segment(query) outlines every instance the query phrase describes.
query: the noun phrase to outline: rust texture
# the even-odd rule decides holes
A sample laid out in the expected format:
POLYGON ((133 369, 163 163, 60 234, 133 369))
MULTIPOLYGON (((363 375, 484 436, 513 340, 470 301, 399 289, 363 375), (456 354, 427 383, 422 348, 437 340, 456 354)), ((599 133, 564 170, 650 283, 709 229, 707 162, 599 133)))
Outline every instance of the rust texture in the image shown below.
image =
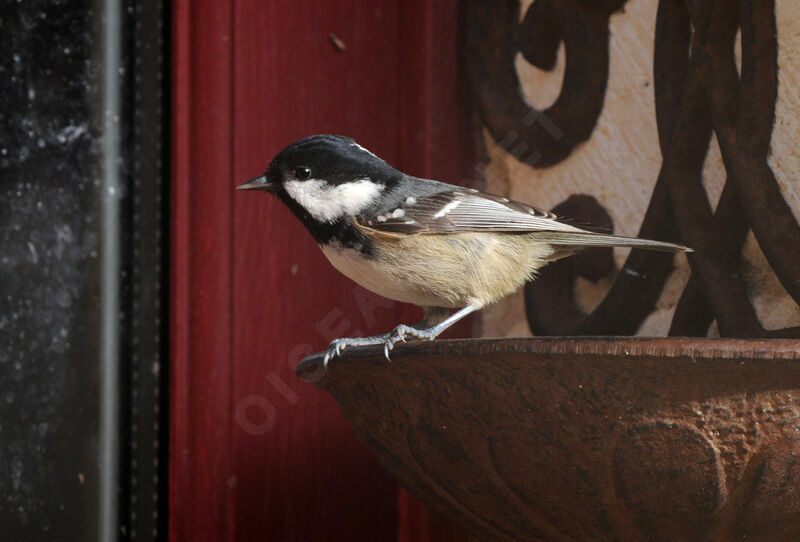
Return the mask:
POLYGON ((377 348, 349 350, 323 373, 318 356, 309 358, 297 369, 300 376, 333 394, 358 436, 412 494, 486 539, 567 541, 582 540, 800 540, 800 354, 793 339, 614 339, 525 339, 446 341, 401 345, 394 351, 392 364, 386 364, 377 348))
MULTIPOLYGON (((773 1, 741 1, 735 3, 706 0, 660 0, 655 30, 654 79, 657 119, 662 166, 638 234, 642 237, 682 242, 696 249, 689 257, 692 276, 678 304, 670 330, 671 336, 704 336, 714 318, 723 337, 800 337, 800 327, 769 331, 760 324, 740 273, 739 255, 748 230, 752 230, 774 272, 796 303, 800 296, 800 228, 779 190, 775 177, 767 161, 777 96, 777 38, 773 1), (702 171, 712 134, 716 134, 728 178, 716 210, 712 210, 702 183, 702 171), (738 28, 742 36, 741 78, 736 72, 734 42, 738 28)), ((573 148, 590 137, 602 108, 608 75, 608 18, 624 6, 624 1, 537 0, 518 22, 519 4, 516 0, 497 1, 469 0, 466 9, 465 63, 477 109, 493 138, 516 157, 536 167, 546 167, 567 159, 573 148), (561 94, 550 108, 539 112, 522 101, 513 61, 518 52, 540 69, 553 69, 558 44, 564 41, 567 61, 561 94)), ((573 269, 568 263, 546 273, 526 287, 526 307, 532 331, 544 335, 633 334, 652 311, 671 268, 672 256, 633 250, 607 296, 591 314, 581 314, 570 298, 573 269), (568 308, 558 318, 543 313, 555 306, 568 308)), ((569 215, 589 222, 591 215, 569 215)))

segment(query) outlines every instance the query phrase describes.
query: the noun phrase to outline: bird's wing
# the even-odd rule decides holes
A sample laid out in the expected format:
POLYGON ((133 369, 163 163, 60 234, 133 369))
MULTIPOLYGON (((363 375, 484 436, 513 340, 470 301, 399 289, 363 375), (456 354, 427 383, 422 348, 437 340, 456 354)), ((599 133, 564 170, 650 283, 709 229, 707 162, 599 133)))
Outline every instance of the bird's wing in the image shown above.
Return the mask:
POLYGON ((379 234, 392 235, 427 234, 444 234, 487 231, 500 232, 587 232, 560 220, 552 213, 543 211, 515 201, 470 189, 455 189, 442 191, 419 197, 407 194, 394 208, 358 217, 357 222, 363 228, 379 234))

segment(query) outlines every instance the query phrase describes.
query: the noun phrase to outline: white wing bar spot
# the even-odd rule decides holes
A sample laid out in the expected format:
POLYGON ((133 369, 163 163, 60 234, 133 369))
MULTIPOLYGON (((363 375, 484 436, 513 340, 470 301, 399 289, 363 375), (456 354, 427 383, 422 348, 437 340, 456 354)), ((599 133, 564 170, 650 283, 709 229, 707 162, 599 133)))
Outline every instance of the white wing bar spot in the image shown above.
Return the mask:
POLYGON ((442 217, 451 212, 461 204, 461 200, 454 200, 448 203, 433 216, 434 219, 442 218, 442 217))

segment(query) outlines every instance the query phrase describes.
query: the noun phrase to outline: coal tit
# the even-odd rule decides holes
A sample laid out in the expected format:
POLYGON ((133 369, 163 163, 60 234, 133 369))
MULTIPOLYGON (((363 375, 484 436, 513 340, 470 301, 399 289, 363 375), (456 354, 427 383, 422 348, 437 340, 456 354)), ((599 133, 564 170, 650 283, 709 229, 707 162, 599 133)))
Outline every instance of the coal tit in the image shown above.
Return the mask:
POLYGON ((362 338, 339 338, 330 343, 324 359, 325 365, 347 347, 382 344, 386 358, 396 342, 408 339, 432 340, 463 317, 515 291, 547 263, 570 255, 586 247, 610 246, 631 247, 673 252, 691 250, 677 244, 596 233, 581 229, 550 213, 502 197, 402 173, 349 138, 335 135, 313 135, 290 144, 273 159, 265 173, 237 187, 242 190, 262 190, 276 194, 311 233, 333 266, 360 285, 384 297, 421 306, 426 311, 423 321, 413 326, 400 325, 387 334, 362 338))

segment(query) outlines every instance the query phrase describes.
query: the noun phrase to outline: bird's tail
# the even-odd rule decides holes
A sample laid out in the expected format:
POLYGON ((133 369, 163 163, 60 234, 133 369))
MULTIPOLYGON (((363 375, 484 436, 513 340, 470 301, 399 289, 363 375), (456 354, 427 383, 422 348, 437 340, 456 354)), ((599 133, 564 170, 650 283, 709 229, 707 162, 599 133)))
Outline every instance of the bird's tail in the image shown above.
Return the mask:
POLYGON ((537 237, 555 246, 572 246, 588 248, 593 247, 630 247, 665 252, 693 252, 693 249, 682 245, 666 242, 589 232, 571 232, 553 231, 551 232, 541 232, 537 237))

